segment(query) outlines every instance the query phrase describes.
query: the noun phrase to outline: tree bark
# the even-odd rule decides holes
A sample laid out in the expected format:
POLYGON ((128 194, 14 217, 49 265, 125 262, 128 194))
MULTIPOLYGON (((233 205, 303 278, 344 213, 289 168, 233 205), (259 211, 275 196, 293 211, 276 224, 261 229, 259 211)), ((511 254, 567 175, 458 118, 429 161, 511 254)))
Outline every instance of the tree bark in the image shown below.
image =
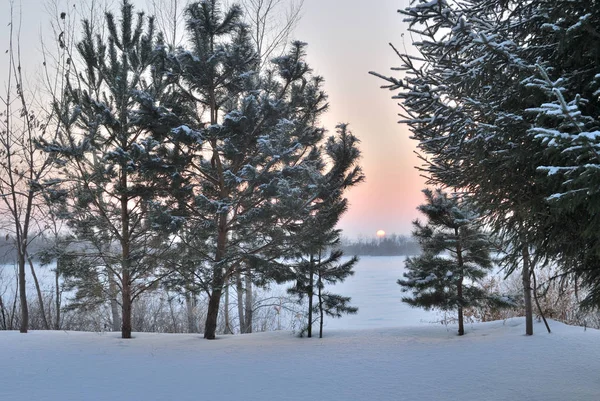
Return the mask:
POLYGON ((529 250, 527 244, 523 244, 523 248, 522 252, 523 258, 523 265, 522 278, 524 294, 525 311, 526 325, 526 335, 533 335, 533 310, 532 306, 531 285, 529 259, 529 250))
POLYGON ((323 303, 321 279, 321 275, 319 272, 317 287, 318 285, 318 296, 319 312, 320 316, 319 329, 319 338, 323 338, 323 332, 324 314, 323 303))
POLYGON ((532 263, 531 266, 531 275, 533 279, 533 296, 537 307, 541 317, 547 329, 548 333, 552 333, 548 323, 544 313, 539 302, 537 291, 537 283, 536 276, 534 271, 535 267, 532 263))
POLYGON ((239 323, 240 334, 246 333, 246 325, 244 309, 244 291, 242 279, 240 269, 237 269, 236 274, 236 284, 237 300, 237 304, 239 323))
POLYGON ((132 311, 131 290, 129 272, 123 272, 122 295, 122 320, 121 335, 123 339, 131 339, 132 327, 131 319, 132 311))
POLYGON ((56 319, 54 323, 54 330, 60 330, 61 314, 61 293, 59 283, 60 267, 59 269, 60 263, 60 258, 57 258, 57 265, 55 271, 55 299, 56 319))
POLYGON ((46 315, 45 311, 43 298, 40 287, 32 260, 31 258, 27 258, 34 281, 35 286, 40 307, 40 312, 42 316, 42 320, 45 330, 50 330, 50 328, 46 315))
POLYGON ((25 256, 23 252, 19 249, 18 262, 19 291, 20 306, 21 310, 20 329, 20 333, 27 333, 29 326, 29 316, 26 293, 25 263, 25 256))
MULTIPOLYGON (((121 285, 122 295, 122 326, 121 330, 123 339, 130 339, 132 330, 131 322, 132 318, 132 299, 131 286, 132 282, 131 275, 131 235, 130 230, 129 197, 125 192, 120 196, 121 228, 121 273, 122 281, 121 285)), ((128 179, 127 166, 121 163, 120 185, 123 192, 128 188, 128 179)), ((122 126, 120 135, 122 148, 126 150, 127 144, 125 132, 126 128, 122 126)), ((126 110, 122 108, 120 113, 122 124, 126 119, 126 110)))
POLYGON ((221 214, 219 218, 216 255, 215 256, 215 264, 213 268, 213 274, 212 291, 210 295, 205 328, 204 339, 215 339, 220 302, 225 280, 225 274, 224 269, 221 265, 221 262, 225 254, 225 250, 227 243, 227 227, 226 229, 227 217, 225 214, 221 214))
POLYGON ((118 291, 118 287, 115 281, 114 273, 110 270, 108 274, 109 280, 110 304, 111 309, 112 321, 112 331, 117 332, 121 330, 121 319, 119 315, 119 307, 117 299, 118 291))
MULTIPOLYGON (((214 289, 210 296, 205 327, 204 339, 216 339, 216 329, 217 325, 218 313, 222 291, 217 281, 213 281, 213 285, 214 289)), ((220 286, 224 285, 221 282, 220 286)))
POLYGON ((251 272, 248 267, 248 270, 246 271, 245 280, 246 284, 245 291, 245 325, 246 333, 252 333, 253 331, 253 286, 251 272))
POLYGON ((313 309, 313 300, 314 278, 314 260, 311 254, 310 261, 309 283, 308 294, 308 318, 307 337, 310 338, 312 337, 313 309))
POLYGON ((464 302, 463 297, 463 286, 464 274, 463 270, 464 262, 462 252, 462 245, 460 239, 460 232, 458 228, 455 228, 455 235, 457 243, 456 245, 457 259, 458 264, 460 271, 460 276, 458 280, 457 287, 457 293, 459 305, 458 306, 458 335, 460 336, 464 335, 464 325, 463 306, 464 302))
MULTIPOLYGON (((464 326, 463 307, 459 305, 458 310, 458 335, 460 336, 464 335, 464 326)), ((461 278, 458 285, 458 296, 459 300, 462 300, 463 292, 463 288, 462 283, 463 279, 461 278)))
POLYGON ((225 331, 224 329, 225 334, 233 334, 233 332, 231 328, 229 312, 230 303, 229 300, 230 292, 230 288, 229 284, 225 284, 225 300, 224 311, 225 327, 225 331))
POLYGON ((195 314, 196 310, 196 300, 194 295, 190 291, 186 291, 185 295, 186 309, 187 313, 187 317, 188 333, 194 333, 198 332, 198 327, 196 323, 196 318, 195 314))
POLYGON ((0 311, 2 315, 2 328, 3 330, 7 330, 8 329, 6 319, 5 308, 2 297, 0 294, 0 311))

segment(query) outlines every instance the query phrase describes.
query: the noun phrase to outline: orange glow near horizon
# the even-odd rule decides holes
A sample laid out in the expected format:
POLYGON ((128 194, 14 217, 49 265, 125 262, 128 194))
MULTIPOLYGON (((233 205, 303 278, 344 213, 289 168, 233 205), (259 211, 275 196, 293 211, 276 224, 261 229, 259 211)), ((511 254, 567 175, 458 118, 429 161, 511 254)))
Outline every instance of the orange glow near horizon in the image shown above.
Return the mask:
POLYGON ((376 234, 378 238, 382 238, 385 237, 386 233, 384 230, 378 230, 376 233, 376 234))

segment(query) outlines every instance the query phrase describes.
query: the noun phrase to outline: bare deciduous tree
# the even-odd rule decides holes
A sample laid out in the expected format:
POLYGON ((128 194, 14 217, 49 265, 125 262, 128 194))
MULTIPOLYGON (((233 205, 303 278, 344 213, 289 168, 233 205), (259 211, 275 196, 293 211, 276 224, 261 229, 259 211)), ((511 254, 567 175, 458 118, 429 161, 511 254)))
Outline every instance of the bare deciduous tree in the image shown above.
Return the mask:
MULTIPOLYGON (((44 180, 49 172, 52 164, 51 156, 41 153, 35 144, 40 137, 49 137, 53 135, 53 130, 49 125, 53 112, 45 113, 35 106, 39 100, 40 92, 29 88, 24 76, 20 40, 23 14, 22 10, 16 11, 14 1, 10 0, 10 19, 8 41, 8 64, 5 93, 0 97, 2 108, 0 126, 0 203, 6 224, 4 228, 15 244, 18 273, 18 282, 21 314, 20 323, 20 331, 25 334, 28 330, 29 321, 26 291, 26 266, 30 257, 28 249, 31 242, 40 231, 35 229, 44 210, 44 203, 41 196, 44 180)), ((43 303, 33 264, 29 263, 35 282, 41 309, 43 303)), ((44 313, 45 328, 49 329, 49 325, 44 313)))

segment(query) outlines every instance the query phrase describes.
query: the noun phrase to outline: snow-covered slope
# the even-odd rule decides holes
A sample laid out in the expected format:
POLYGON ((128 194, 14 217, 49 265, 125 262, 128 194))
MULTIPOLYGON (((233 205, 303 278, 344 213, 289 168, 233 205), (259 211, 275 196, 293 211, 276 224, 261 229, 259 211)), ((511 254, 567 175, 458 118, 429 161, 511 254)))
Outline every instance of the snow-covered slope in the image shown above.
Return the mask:
POLYGON ((313 400, 406 400, 457 401, 530 400, 551 401, 600 400, 600 331, 551 322, 553 333, 548 335, 540 323, 533 338, 524 336, 523 318, 506 321, 469 325, 466 337, 456 337, 454 329, 439 325, 409 327, 329 331, 324 339, 297 338, 287 331, 222 337, 214 341, 202 340, 200 335, 178 334, 136 334, 133 340, 121 340, 116 333, 34 332, 24 335, 14 332, 0 332, 0 359, 3 368, 0 377, 0 401, 23 400, 242 400, 246 401, 313 400))

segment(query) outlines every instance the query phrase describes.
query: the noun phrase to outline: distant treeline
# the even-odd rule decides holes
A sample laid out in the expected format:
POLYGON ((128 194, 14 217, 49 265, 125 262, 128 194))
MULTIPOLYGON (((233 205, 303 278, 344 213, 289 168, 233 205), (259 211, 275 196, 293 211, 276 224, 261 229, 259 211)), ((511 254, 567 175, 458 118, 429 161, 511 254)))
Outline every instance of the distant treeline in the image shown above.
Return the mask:
POLYGON ((341 244, 341 248, 346 255, 373 256, 388 256, 411 255, 415 255, 421 252, 419 245, 414 238, 401 235, 392 234, 383 238, 369 239, 359 237, 358 239, 354 240, 343 238, 341 244))

